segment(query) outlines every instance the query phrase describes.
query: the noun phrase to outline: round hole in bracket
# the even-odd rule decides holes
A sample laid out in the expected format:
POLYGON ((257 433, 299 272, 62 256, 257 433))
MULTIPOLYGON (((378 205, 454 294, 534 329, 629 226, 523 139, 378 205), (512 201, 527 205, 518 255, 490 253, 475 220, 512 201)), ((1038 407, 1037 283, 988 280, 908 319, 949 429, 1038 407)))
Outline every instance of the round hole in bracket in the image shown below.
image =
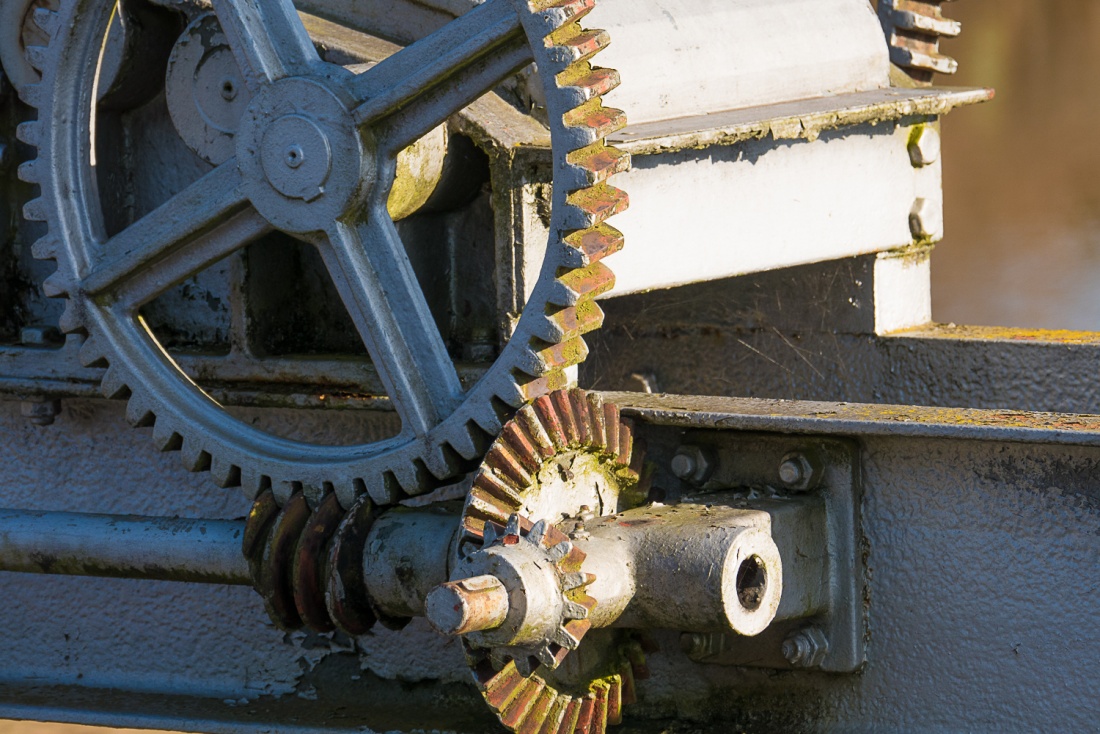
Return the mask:
POLYGON ((737 571, 736 578, 736 588, 740 605, 748 611, 754 611, 759 608, 764 598, 767 587, 767 573, 762 559, 756 555, 752 555, 742 561, 737 571))

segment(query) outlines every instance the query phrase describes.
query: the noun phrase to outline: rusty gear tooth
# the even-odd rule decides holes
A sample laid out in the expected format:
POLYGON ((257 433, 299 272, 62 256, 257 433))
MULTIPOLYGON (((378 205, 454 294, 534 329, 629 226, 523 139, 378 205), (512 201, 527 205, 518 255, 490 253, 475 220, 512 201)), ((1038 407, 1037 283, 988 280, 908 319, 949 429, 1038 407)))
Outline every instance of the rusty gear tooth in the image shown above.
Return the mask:
POLYGON ((530 486, 534 480, 533 472, 537 470, 537 466, 529 467, 522 457, 518 456, 507 443, 497 440, 490 449, 483 465, 519 488, 530 486))
POLYGON ((520 692, 527 681, 521 676, 513 663, 509 662, 483 686, 484 697, 489 706, 496 712, 503 710, 520 692))
POLYGON ((272 525, 264 548, 259 577, 255 582, 256 588, 262 597, 269 616, 277 627, 286 631, 298 630, 303 624, 295 605, 289 571, 298 539, 310 516, 310 512, 304 496, 297 493, 285 504, 272 525))
POLYGON ((630 154, 599 141, 583 148, 573 151, 567 155, 567 162, 577 170, 578 186, 592 186, 605 181, 613 175, 629 170, 631 162, 630 154))
POLYGON ((595 708, 596 700, 594 693, 589 693, 582 701, 576 729, 576 734, 591 734, 596 731, 593 727, 596 712, 595 708))
POLYGON ((570 340, 588 333, 602 326, 604 318, 604 312, 596 302, 591 300, 584 300, 572 306, 556 310, 548 314, 545 321, 540 322, 535 330, 535 336, 547 342, 558 342, 570 340))
POLYGON ((542 463, 542 458, 532 440, 526 431, 523 423, 516 421, 510 421, 505 426, 498 441, 508 447, 509 451, 522 465, 529 476, 537 473, 542 463))
POLYGON ((622 683, 620 675, 613 675, 609 680, 609 685, 607 693, 607 720, 609 725, 618 725, 622 723, 622 683))
POLYGON ((595 701, 593 720, 593 731, 599 734, 605 734, 608 723, 608 697, 609 685, 604 680, 600 680, 594 683, 595 701))
POLYGON ((558 74, 556 78, 557 85, 562 91, 573 95, 573 105, 578 106, 597 97, 601 97, 612 91, 620 85, 621 81, 620 75, 616 70, 588 65, 575 65, 558 74))
POLYGON ((528 404, 517 413, 516 421, 522 424, 531 440, 534 447, 543 462, 555 455, 555 447, 550 435, 533 406, 528 404))
POLYGON ((611 36, 604 30, 594 29, 582 29, 579 25, 571 24, 547 36, 549 61, 557 67, 547 70, 556 75, 571 66, 589 59, 609 45, 611 36))
POLYGON ((471 491, 467 498, 466 511, 473 513, 481 519, 486 520, 492 520, 502 524, 507 522, 510 515, 515 509, 505 502, 480 491, 471 491))
POLYGON ((560 419, 567 447, 575 447, 579 445, 579 432, 576 418, 573 413, 573 407, 567 391, 555 391, 549 396, 560 419))
POLYGON ((343 518, 344 513, 336 496, 333 492, 327 495, 309 518, 295 548, 291 570, 292 578, 291 586, 296 609, 305 625, 319 632, 329 632, 335 629, 325 604, 325 580, 326 556, 328 544, 343 518))
POLYGON ((621 690, 620 699, 622 707, 633 704, 637 702, 637 696, 632 666, 628 663, 624 663, 620 669, 621 690))
POLYGON ((595 6, 595 0, 559 0, 547 3, 543 0, 532 4, 533 9, 542 20, 548 32, 566 25, 571 22, 576 22, 590 12, 595 6))
POLYGON ((560 306, 569 306, 574 305, 583 300, 592 299, 608 291, 614 286, 615 278, 613 273, 603 262, 596 262, 586 267, 573 269, 559 276, 554 283, 554 287, 548 297, 550 303, 560 306))
POLYGON ((619 431, 620 427, 620 412, 618 406, 612 403, 604 403, 604 418, 607 442, 606 443, 608 453, 614 456, 618 456, 620 449, 619 431))
POLYGON ((587 393, 583 390, 575 388, 568 391, 568 396, 578 435, 578 444, 590 447, 594 445, 594 430, 592 417, 590 413, 587 398, 587 393))
POLYGON ((564 452, 568 447, 568 439, 563 428, 562 421, 549 395, 544 395, 534 401, 533 407, 549 437, 556 453, 564 452))
POLYGON ((514 510, 519 508, 522 504, 521 494, 523 487, 511 484, 496 473, 482 468, 475 476, 472 488, 481 491, 511 506, 514 510))
POLYGON ((573 734, 577 729, 578 722, 581 712, 582 700, 575 697, 571 697, 567 705, 564 717, 557 730, 557 734, 573 734))
POLYGON ((556 696, 540 727, 536 730, 535 734, 557 734, 567 713, 569 704, 572 699, 567 695, 563 694, 556 696))
POLYGON ((545 687, 545 683, 540 679, 529 677, 524 680, 516 694, 499 713, 500 720, 507 727, 514 731, 516 726, 521 723, 545 687))
POLYGON ((962 31, 961 23, 943 17, 941 5, 944 0, 878 0, 878 10, 880 21, 889 41, 891 62, 904 70, 919 85, 931 85, 935 73, 954 74, 959 66, 954 59, 941 53, 939 46, 941 38, 956 38, 962 31))
POLYGON ((624 238, 621 232, 606 223, 601 223, 595 227, 583 229, 572 233, 565 238, 565 242, 570 245, 568 267, 573 268, 585 267, 601 260, 605 257, 621 250, 624 244, 624 238))
POLYGON ((549 715, 557 696, 556 692, 551 687, 544 687, 533 702, 515 728, 516 734, 538 734, 542 726, 549 715))
POLYGON ((585 398, 587 405, 587 414, 590 418, 589 425, 591 447, 599 449, 607 449, 607 434, 603 398, 596 392, 585 392, 585 398))
POLYGON ((627 421, 621 421, 619 427, 619 439, 617 463, 621 466, 627 468, 631 467, 633 447, 633 429, 631 424, 627 421))
POLYGON ((571 193, 567 199, 568 205, 564 219, 569 229, 582 229, 592 227, 627 209, 629 205, 629 197, 625 192, 606 183, 600 183, 571 193))
POLYGON ((627 124, 626 114, 621 109, 605 107, 602 102, 602 98, 597 97, 574 108, 563 116, 563 122, 572 138, 576 149, 595 143, 625 128, 627 124))

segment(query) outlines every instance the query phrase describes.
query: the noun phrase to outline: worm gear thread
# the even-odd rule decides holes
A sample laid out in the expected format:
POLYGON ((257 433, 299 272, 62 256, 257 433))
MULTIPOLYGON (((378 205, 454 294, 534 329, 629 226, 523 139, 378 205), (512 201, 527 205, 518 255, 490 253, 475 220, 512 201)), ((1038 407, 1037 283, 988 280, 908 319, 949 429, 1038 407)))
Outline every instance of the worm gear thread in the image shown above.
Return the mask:
MULTIPOLYGON (((103 289, 103 269, 119 263, 96 260, 117 239, 101 232, 98 196, 89 166, 95 144, 90 138, 95 66, 114 4, 105 0, 66 0, 58 12, 39 12, 34 19, 50 36, 49 48, 29 47, 26 58, 44 73, 41 84, 25 86, 22 97, 38 110, 38 120, 20 125, 18 138, 39 150, 37 158, 20 166, 20 179, 41 186, 41 195, 24 205, 25 218, 48 223, 48 234, 33 247, 36 258, 58 261, 58 270, 43 283, 45 295, 68 299, 60 325, 63 332, 87 334, 80 358, 85 365, 105 367, 101 391, 108 398, 128 398, 127 418, 136 426, 152 427, 154 442, 162 451, 178 451, 189 471, 206 471, 222 487, 241 486, 252 500, 269 489, 280 506, 301 492, 315 505, 330 492, 348 509, 365 493, 380 505, 425 492, 467 471, 482 457, 485 445, 515 408, 570 383, 567 370, 587 357, 583 335, 602 324, 603 314, 594 299, 614 286, 614 276, 602 259, 623 247, 622 235, 604 220, 627 207, 627 195, 607 182, 609 176, 628 169, 630 156, 606 144, 605 137, 626 125, 623 112, 604 107, 601 97, 618 84, 617 72, 592 66, 591 59, 610 42, 606 32, 584 30, 578 22, 594 7, 594 0, 539 2, 496 0, 469 12, 516 13, 545 86, 554 160, 553 204, 548 248, 539 279, 509 342, 481 380, 457 399, 457 404, 422 434, 404 434, 387 442, 350 446, 319 446, 281 439, 235 420, 188 378, 135 317, 139 303, 127 312, 115 299, 116 291, 103 289)), ((258 230, 269 225, 243 210, 229 208, 218 227, 258 230)), ((173 226, 164 206, 130 226, 173 226)), ((219 168, 206 176, 233 192, 234 170, 219 168)), ((134 271, 145 277, 164 263, 140 261, 134 271)))

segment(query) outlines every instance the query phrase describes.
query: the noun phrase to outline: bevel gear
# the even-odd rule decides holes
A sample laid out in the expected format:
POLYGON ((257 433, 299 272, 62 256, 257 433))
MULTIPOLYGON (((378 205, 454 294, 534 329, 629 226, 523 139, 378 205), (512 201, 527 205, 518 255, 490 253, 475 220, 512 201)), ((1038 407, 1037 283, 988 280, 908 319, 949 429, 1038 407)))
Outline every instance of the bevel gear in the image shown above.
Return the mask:
POLYGON ((22 180, 41 186, 41 196, 23 207, 27 219, 47 222, 49 233, 33 247, 36 258, 58 260, 58 270, 42 285, 47 295, 68 299, 61 330, 88 334, 80 356, 87 366, 104 366, 103 395, 129 398, 127 417, 136 426, 150 426, 161 450, 178 450, 190 471, 209 470, 219 486, 242 486, 252 499, 268 488, 281 505, 302 491, 314 506, 331 491, 347 509, 365 492, 382 505, 424 491, 466 471, 501 427, 504 414, 569 382, 566 370, 588 354, 582 335, 603 323, 595 298, 613 286, 613 274, 601 260, 622 247, 622 235, 604 221, 627 206, 627 196, 606 181, 629 166, 629 156, 605 144, 605 137, 625 125, 623 112, 603 107, 602 96, 618 84, 618 74, 589 62, 609 41, 606 32, 585 30, 579 24, 596 0, 491 0, 358 76, 320 60, 289 0, 215 0, 214 5, 253 94, 233 157, 155 210, 113 236, 107 236, 91 163, 95 156, 93 103, 99 54, 116 4, 110 0, 65 0, 60 10, 39 19, 50 35, 49 49, 28 48, 27 59, 42 69, 43 81, 24 88, 24 99, 38 110, 38 120, 20 125, 19 139, 38 148, 38 158, 19 167, 22 180), (481 380, 464 393, 385 209, 395 153, 533 59, 545 88, 555 166, 550 237, 540 276, 509 342, 481 380), (165 290, 274 228, 300 234, 317 246, 402 419, 403 433, 389 441, 353 446, 318 446, 276 437, 233 418, 187 376, 144 326, 138 310, 165 290))
POLYGON ((463 633, 463 645, 478 688, 504 725, 517 732, 603 734, 609 724, 619 724, 623 705, 634 701, 634 677, 645 672, 641 645, 630 631, 615 629, 592 630, 588 617, 600 602, 587 592, 594 579, 580 570, 586 555, 573 545, 570 536, 584 534, 584 521, 636 507, 647 499, 642 446, 636 445, 631 425, 621 419, 618 407, 593 393, 577 389, 552 392, 523 407, 505 426, 475 477, 464 507, 453 584, 473 579, 520 573, 527 598, 509 600, 507 618, 486 631, 463 633), (499 644, 500 636, 523 640, 523 644, 499 644), (556 577, 558 584, 540 595, 536 590, 551 584, 556 577), (498 552, 508 563, 496 563, 489 557, 498 552), (532 640, 530 628, 545 631, 532 640))

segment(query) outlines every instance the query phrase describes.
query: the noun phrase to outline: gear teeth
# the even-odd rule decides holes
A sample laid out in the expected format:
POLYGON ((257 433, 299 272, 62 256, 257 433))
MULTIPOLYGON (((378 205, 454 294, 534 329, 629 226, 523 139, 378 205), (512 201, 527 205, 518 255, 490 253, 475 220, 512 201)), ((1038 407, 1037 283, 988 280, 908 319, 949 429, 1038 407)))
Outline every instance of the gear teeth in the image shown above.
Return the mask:
POLYGON ((573 389, 568 392, 568 398, 571 411, 573 415, 578 434, 578 443, 583 446, 593 446, 593 434, 592 419, 589 410, 585 392, 578 389, 573 389))
POLYGON ((231 462, 221 457, 216 456, 211 459, 210 470, 211 477, 217 486, 221 488, 232 488, 241 486, 241 472, 240 468, 231 462))
MULTIPOLYGON (((242 468, 241 475, 241 488, 245 495, 250 498, 255 499, 265 492, 270 492, 270 478, 256 471, 247 471, 242 468)), ((272 502, 274 502, 273 494, 272 496, 272 502)))
POLYGON ((567 307, 547 316, 545 320, 537 323, 539 327, 536 331, 535 336, 548 342, 565 341, 591 332, 600 327, 604 319, 604 312, 594 301, 589 300, 580 302, 575 306, 567 307))
POLYGON ((626 115, 621 109, 604 107, 601 98, 595 98, 572 109, 563 115, 562 121, 573 144, 571 147, 578 148, 595 143, 626 127, 627 121, 626 115))
POLYGON ((618 725, 622 723, 622 684, 620 675, 613 675, 608 681, 609 684, 607 696, 607 720, 609 725, 618 725))
POLYGON ((153 440, 154 444, 161 452, 176 451, 181 450, 183 443, 183 439, 180 433, 175 430, 168 420, 162 417, 158 417, 153 427, 153 440))
POLYGON ((569 247, 566 251, 564 266, 571 268, 585 267, 621 250, 624 244, 624 238, 621 232, 606 223, 602 223, 594 227, 581 230, 570 234, 564 240, 569 247))
POLYGON ((485 700, 494 711, 499 711, 505 708, 510 702, 514 700, 525 684, 525 679, 521 676, 513 663, 508 661, 499 672, 484 680, 479 678, 475 671, 475 678, 482 688, 485 700))
POLYGON ((41 73, 45 67, 48 58, 47 47, 31 45, 24 48, 24 56, 30 66, 41 73))
POLYGON ((42 260, 51 260, 57 258, 60 247, 60 243, 52 236, 44 236, 36 241, 32 246, 32 255, 35 259, 42 260))
POLYGON ((522 456, 517 454, 507 442, 498 440, 491 448, 485 459, 484 466, 514 486, 521 488, 525 488, 533 484, 539 466, 528 463, 522 456))
POLYGON ((62 333, 66 334, 70 334, 83 331, 83 325, 80 319, 79 313, 73 302, 69 301, 62 313, 59 320, 59 328, 62 333))
POLYGON ((186 469, 191 472, 209 471, 211 464, 211 455, 196 441, 188 441, 186 437, 180 450, 180 456, 181 462, 186 469))
POLYGON ((541 466, 543 458, 524 428, 522 423, 514 420, 505 425, 498 442, 502 442, 508 446, 512 454, 520 460, 527 473, 534 476, 541 466))
POLYGON ((19 179, 25 182, 33 184, 41 184, 41 180, 38 169, 39 164, 37 160, 30 160, 20 164, 17 171, 17 175, 19 179))
POLYGON ((16 137, 25 144, 38 148, 41 142, 41 134, 42 128, 38 121, 29 121, 18 125, 16 131, 16 137))
POLYGON ((589 612, 588 608, 575 602, 567 601, 565 604, 564 616, 568 619, 587 619, 589 612))
POLYGON ((107 366, 107 362, 104 351, 101 349, 99 340, 94 337, 89 337, 81 347, 78 356, 81 365, 88 368, 103 367, 107 366))
POLYGON ((580 363, 588 356, 588 347, 582 338, 578 337, 567 341, 546 343, 517 361, 517 369, 533 377, 541 377, 580 363))
POLYGON ((126 417, 128 422, 134 427, 150 427, 154 425, 156 419, 152 407, 145 401, 137 397, 133 397, 128 401, 126 409, 126 417))
POLYGON ((60 19, 60 14, 48 8, 36 8, 32 17, 35 24, 49 36, 52 38, 56 33, 59 27, 60 19))
POLYGON ((582 572, 571 573, 563 574, 562 579, 562 584, 565 591, 582 588, 588 586, 596 580, 595 576, 591 574, 582 572))
POLYGON ((559 89, 572 97, 572 106, 579 106, 593 99, 607 94, 620 86, 621 80, 619 73, 613 69, 604 68, 585 65, 574 65, 561 73, 555 78, 559 89))
POLYGON ((484 455, 484 451, 479 445, 485 444, 485 435, 474 422, 470 421, 455 432, 455 436, 447 442, 455 452, 464 459, 468 461, 474 460, 484 455))
POLYGON ((536 11, 537 16, 542 20, 548 32, 562 27, 571 22, 576 22, 589 13, 595 6, 595 0, 560 0, 548 4, 538 3, 543 6, 536 11))
POLYGON ((464 463, 457 452, 452 452, 447 443, 429 447, 423 453, 425 466, 435 479, 442 481, 461 473, 464 463))
POLYGON ((290 500, 299 488, 300 483, 292 480, 279 480, 272 483, 272 491, 277 503, 281 506, 285 506, 290 500))
POLYGON ((43 199, 39 197, 26 202, 23 207, 23 214, 25 219, 29 221, 45 222, 47 218, 45 203, 43 199))
POLYGON ((595 695, 591 693, 582 700, 578 719, 575 730, 576 734, 596 734, 597 729, 594 729, 595 703, 595 695))
POLYGON ((42 288, 43 293, 48 297, 53 298, 61 298, 69 296, 69 288, 63 273, 56 271, 43 281, 42 288))
POLYGON ((507 727, 513 730, 521 723, 545 688, 545 682, 537 678, 525 677, 523 683, 513 699, 499 712, 501 722, 507 727))
POLYGON ((573 306, 584 300, 592 300, 614 288, 615 280, 614 274, 603 262, 596 262, 584 268, 573 269, 559 276, 554 282, 554 286, 546 299, 552 304, 563 307, 573 306))
POLYGON ((567 447, 572 448, 579 446, 579 433, 568 392, 564 391, 556 391, 550 395, 551 401, 560 420, 567 447))
POLYGON ((575 734, 577 730, 578 721, 580 714, 582 701, 577 698, 571 698, 568 703, 565 714, 556 734, 575 734))
POLYGON ((606 145, 602 140, 569 153, 566 158, 568 164, 572 166, 577 175, 577 185, 584 186, 589 186, 604 182, 613 175, 625 172, 630 169, 631 161, 630 154, 617 148, 606 145))
POLYGON ((603 222, 610 217, 625 211, 629 206, 629 197, 625 192, 605 183, 599 184, 576 191, 567 197, 568 208, 564 211, 563 224, 567 229, 578 230, 593 227, 603 222))
POLYGON ((103 376, 100 387, 101 394, 108 399, 115 399, 129 397, 130 391, 123 376, 119 370, 113 367, 108 367, 103 376))
POLYGON ((565 718, 569 704, 572 700, 570 696, 564 695, 559 695, 555 699, 552 705, 546 715, 545 719, 534 734, 558 734, 561 729, 562 723, 565 718))
POLYGON ((602 734, 606 732, 608 721, 608 698, 609 686, 606 682, 601 680, 596 682, 593 686, 595 694, 595 702, 593 720, 593 731, 602 734))
POLYGON ((530 439, 536 451, 543 461, 552 458, 555 453, 555 447, 550 435, 532 404, 524 406, 517 414, 516 420, 525 430, 526 434, 530 439))
POLYGON ((502 422, 491 405, 486 402, 480 406, 473 412, 472 419, 477 426, 487 434, 494 436, 498 435, 502 429, 502 422))
MULTIPOLYGON (((45 100, 46 91, 42 83, 36 83, 34 84, 27 84, 22 86, 19 91, 19 95, 23 102, 36 109, 41 109, 45 100)), ((45 220, 35 220, 39 222, 45 220)))
POLYGON ((608 46, 610 42, 610 35, 604 30, 595 29, 591 30, 583 29, 576 25, 568 25, 547 37, 548 55, 551 64, 557 66, 548 70, 556 75, 576 63, 587 60, 608 46))
MULTIPOLYGON (((515 728, 516 734, 538 734, 558 697, 557 693, 551 687, 546 686, 541 691, 524 716, 522 720, 515 728)), ((540 661, 543 656, 539 655, 540 661)))
POLYGON ((553 447, 555 453, 561 453, 567 450, 568 444, 560 418, 549 395, 544 395, 534 401, 533 408, 553 447))

